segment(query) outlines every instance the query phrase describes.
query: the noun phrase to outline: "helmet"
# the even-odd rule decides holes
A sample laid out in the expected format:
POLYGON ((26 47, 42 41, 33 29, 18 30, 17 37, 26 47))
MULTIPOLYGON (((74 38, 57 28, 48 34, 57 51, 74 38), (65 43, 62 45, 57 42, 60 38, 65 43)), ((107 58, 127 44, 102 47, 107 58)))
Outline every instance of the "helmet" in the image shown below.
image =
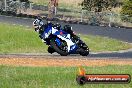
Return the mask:
POLYGON ((71 34, 73 33, 72 28, 70 25, 65 25, 63 29, 65 31, 71 34))
POLYGON ((61 25, 58 23, 57 22, 54 26, 55 29, 56 27, 59 31, 61 29, 61 25))
POLYGON ((44 22, 40 19, 35 19, 34 23, 33 21, 33 26, 35 29, 35 31, 39 31, 42 27, 44 24, 44 22))

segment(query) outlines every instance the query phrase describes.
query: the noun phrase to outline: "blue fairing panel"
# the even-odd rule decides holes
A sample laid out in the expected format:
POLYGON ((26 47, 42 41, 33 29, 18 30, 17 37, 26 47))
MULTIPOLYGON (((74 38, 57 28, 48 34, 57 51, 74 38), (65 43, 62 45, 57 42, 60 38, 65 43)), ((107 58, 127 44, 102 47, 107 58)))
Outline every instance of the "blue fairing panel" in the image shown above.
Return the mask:
POLYGON ((62 45, 61 44, 61 42, 57 37, 56 40, 55 40, 58 46, 62 45))
POLYGON ((69 48, 72 50, 68 51, 71 53, 75 53, 78 48, 78 46, 76 45, 74 45, 69 48))
POLYGON ((43 29, 44 31, 41 35, 44 40, 45 37, 46 32, 48 35, 49 31, 53 30, 52 29, 52 24, 48 24, 48 26, 43 29))

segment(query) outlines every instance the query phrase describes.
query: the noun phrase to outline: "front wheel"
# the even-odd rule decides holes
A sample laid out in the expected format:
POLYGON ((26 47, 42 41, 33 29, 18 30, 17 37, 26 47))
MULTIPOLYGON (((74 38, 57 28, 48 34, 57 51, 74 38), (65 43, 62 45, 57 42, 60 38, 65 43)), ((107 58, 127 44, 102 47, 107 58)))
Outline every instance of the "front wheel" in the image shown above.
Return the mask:
POLYGON ((89 50, 88 46, 84 43, 82 43, 78 46, 80 46, 80 55, 85 56, 89 55, 89 50))
POLYGON ((88 56, 89 54, 89 49, 81 49, 80 55, 84 56, 88 56))
POLYGON ((51 46, 53 47, 56 52, 62 56, 67 56, 68 55, 67 46, 66 42, 65 41, 61 41, 60 39, 61 43, 59 46, 54 38, 53 38, 50 42, 51 46))

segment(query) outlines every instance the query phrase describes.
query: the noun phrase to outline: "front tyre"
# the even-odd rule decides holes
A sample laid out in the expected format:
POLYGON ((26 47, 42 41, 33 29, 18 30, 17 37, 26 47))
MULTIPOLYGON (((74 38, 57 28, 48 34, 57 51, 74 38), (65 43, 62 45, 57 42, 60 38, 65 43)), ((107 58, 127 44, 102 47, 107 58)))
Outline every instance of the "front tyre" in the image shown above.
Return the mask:
POLYGON ((89 54, 89 49, 81 49, 80 55, 84 56, 88 56, 89 54))
MULTIPOLYGON (((64 50, 57 45, 55 39, 53 38, 50 42, 51 46, 53 47, 56 52, 62 56, 67 56, 68 54, 67 50, 64 50)), ((63 40, 62 42, 64 42, 63 40)))
POLYGON ((79 48, 80 46, 80 50, 79 54, 83 56, 85 56, 89 55, 89 49, 87 45, 81 40, 80 40, 78 44, 79 48))

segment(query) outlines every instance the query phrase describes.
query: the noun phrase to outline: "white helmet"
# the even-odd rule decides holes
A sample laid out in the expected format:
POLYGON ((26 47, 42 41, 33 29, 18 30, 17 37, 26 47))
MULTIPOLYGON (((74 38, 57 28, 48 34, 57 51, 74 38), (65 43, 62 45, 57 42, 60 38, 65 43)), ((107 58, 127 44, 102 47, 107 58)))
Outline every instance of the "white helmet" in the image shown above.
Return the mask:
POLYGON ((44 24, 44 22, 40 19, 35 19, 34 23, 33 21, 33 26, 35 29, 35 31, 39 31, 42 27, 44 24))

